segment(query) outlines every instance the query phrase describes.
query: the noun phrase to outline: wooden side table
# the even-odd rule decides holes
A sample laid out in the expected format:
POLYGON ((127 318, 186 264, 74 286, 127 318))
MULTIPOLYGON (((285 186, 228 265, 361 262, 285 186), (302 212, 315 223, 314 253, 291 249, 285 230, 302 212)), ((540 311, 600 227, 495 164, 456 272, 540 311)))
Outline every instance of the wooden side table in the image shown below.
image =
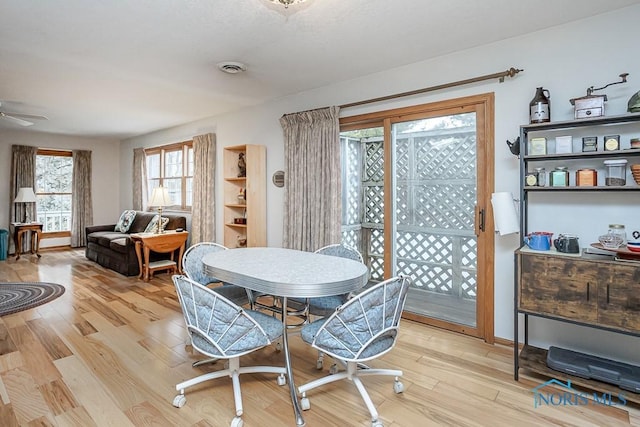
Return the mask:
POLYGON ((171 270, 178 273, 182 273, 181 263, 188 235, 187 231, 178 232, 174 230, 170 230, 160 234, 152 233, 136 233, 129 235, 134 242, 140 271, 138 278, 148 282, 155 271, 164 270, 171 270), (171 259, 150 262, 150 254, 152 251, 158 253, 171 253, 171 259), (174 252, 179 248, 179 255, 177 260, 174 260, 174 252))
POLYGON ((13 239, 14 237, 15 252, 16 260, 19 260, 22 250, 23 235, 27 232, 31 232, 31 254, 35 254, 38 258, 42 257, 39 253, 39 246, 42 235, 43 223, 12 223, 14 230, 13 239))

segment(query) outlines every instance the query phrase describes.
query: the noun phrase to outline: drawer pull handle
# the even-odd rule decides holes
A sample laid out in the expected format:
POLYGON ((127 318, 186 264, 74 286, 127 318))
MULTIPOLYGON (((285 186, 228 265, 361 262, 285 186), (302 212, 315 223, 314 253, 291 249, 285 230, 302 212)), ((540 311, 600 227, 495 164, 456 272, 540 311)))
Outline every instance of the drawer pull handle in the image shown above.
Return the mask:
POLYGON ((587 282, 587 301, 591 300, 590 299, 590 282, 587 282))

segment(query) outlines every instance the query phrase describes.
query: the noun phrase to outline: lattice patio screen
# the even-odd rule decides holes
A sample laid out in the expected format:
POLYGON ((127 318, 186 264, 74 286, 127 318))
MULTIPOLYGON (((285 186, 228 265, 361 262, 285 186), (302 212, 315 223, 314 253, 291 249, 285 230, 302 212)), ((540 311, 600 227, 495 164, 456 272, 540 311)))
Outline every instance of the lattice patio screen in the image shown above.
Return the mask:
MULTIPOLYGON (((396 234, 395 274, 406 274, 413 277, 413 288, 463 299, 476 300, 476 237, 474 233, 474 211, 476 195, 475 125, 468 125, 463 127, 397 134, 395 142, 396 234)), ((383 141, 382 137, 357 139, 343 137, 342 141, 344 189, 343 194, 343 242, 360 249, 371 271, 371 280, 378 281, 384 278, 383 263, 384 246, 383 231, 383 184, 384 174, 383 141)))

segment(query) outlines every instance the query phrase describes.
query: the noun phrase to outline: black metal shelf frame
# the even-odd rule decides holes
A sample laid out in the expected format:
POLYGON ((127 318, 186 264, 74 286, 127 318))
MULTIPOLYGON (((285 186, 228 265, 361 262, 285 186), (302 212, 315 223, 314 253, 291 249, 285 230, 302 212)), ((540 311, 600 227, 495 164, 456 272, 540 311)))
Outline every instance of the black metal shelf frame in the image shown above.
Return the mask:
MULTIPOLYGON (((519 200, 520 212, 520 248, 524 245, 524 237, 527 231, 528 194, 532 192, 558 192, 562 193, 571 192, 640 192, 640 186, 601 187, 526 187, 525 182, 525 177, 529 163, 559 160, 602 159, 640 157, 640 149, 628 149, 612 151, 584 152, 538 155, 527 155, 528 138, 529 133, 536 132, 554 131, 593 127, 616 125, 638 124, 638 130, 640 134, 640 113, 629 114, 563 121, 524 125, 520 126, 520 169, 519 174, 520 196, 519 200)), ((542 317, 546 316, 519 310, 518 305, 518 256, 514 254, 514 379, 518 381, 519 363, 519 314, 523 314, 524 326, 524 346, 529 346, 529 316, 542 317)), ((559 318, 554 320, 570 323, 576 323, 559 318)))

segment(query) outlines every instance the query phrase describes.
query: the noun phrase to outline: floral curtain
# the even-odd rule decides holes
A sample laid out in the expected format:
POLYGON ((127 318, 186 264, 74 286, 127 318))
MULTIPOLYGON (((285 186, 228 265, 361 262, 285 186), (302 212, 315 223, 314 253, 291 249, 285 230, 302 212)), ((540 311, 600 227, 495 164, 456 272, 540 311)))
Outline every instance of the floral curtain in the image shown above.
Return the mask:
POLYGON ((284 227, 283 246, 287 248, 310 251, 341 241, 341 178, 339 126, 339 107, 329 107, 327 108, 284 115, 280 120, 284 133, 285 166, 284 227))
POLYGON ((191 244, 202 242, 215 242, 215 188, 216 138, 215 134, 210 133, 193 137, 194 172, 192 194, 193 198, 192 203, 192 218, 190 234, 191 244))
POLYGON ((92 172, 91 151, 83 150, 72 150, 73 165, 72 186, 72 208, 71 231, 71 247, 79 247, 86 246, 85 226, 93 224, 93 212, 92 203, 91 178, 92 172))

